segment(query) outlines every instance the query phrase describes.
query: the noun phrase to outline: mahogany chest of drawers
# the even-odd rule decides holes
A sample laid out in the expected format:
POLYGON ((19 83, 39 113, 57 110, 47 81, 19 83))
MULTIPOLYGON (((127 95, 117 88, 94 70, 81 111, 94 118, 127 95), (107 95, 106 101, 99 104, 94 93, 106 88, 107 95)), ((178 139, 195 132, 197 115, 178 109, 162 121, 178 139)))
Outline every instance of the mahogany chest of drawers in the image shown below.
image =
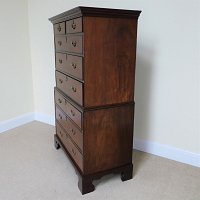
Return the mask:
POLYGON ((124 181, 132 178, 132 159, 133 137, 134 105, 135 60, 136 54, 137 22, 140 11, 83 7, 78 7, 51 18, 50 19, 54 27, 54 31, 56 79, 55 96, 55 111, 56 123, 55 146, 57 149, 61 147, 72 162, 79 177, 78 185, 80 190, 83 194, 93 191, 94 187, 92 181, 110 173, 121 173, 121 179, 124 181))

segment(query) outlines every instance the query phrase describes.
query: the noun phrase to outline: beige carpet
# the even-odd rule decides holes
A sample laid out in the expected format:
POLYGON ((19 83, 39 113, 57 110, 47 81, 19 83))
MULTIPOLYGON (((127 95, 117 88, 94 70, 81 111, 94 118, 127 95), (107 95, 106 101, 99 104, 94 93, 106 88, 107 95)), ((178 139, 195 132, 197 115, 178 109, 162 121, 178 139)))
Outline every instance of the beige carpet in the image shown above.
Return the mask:
POLYGON ((75 200, 79 199, 98 200, 171 200, 200 200, 200 169, 187 165, 141 152, 134 152, 134 159, 135 164, 134 173, 134 177, 131 181, 122 182, 119 175, 109 175, 95 182, 96 190, 93 192, 82 196, 78 189, 77 184, 78 179, 72 166, 65 155, 62 150, 55 150, 53 143, 53 139, 54 127, 49 125, 43 124, 38 122, 34 122, 7 132, 0 134, 0 200, 75 200))

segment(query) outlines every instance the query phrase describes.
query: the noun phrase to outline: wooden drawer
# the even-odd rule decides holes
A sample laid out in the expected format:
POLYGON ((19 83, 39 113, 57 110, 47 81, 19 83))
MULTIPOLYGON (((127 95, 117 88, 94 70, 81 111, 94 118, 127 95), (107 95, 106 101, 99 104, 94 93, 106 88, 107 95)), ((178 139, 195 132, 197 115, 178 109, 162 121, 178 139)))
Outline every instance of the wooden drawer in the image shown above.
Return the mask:
POLYGON ((56 89, 55 92, 55 100, 56 104, 60 106, 60 108, 75 122, 82 130, 82 113, 78 110, 66 100, 62 94, 60 94, 56 89))
POLYGON ((66 51, 67 47, 67 37, 65 36, 55 36, 55 46, 56 50, 66 51))
POLYGON ((83 157, 82 155, 76 147, 72 142, 73 141, 69 140, 69 145, 67 149, 68 149, 68 151, 71 155, 74 160, 81 170, 83 170, 83 157))
POLYGON ((64 71, 65 68, 67 64, 67 54, 61 53, 56 53, 56 68, 58 69, 62 69, 64 71))
POLYGON ((55 115, 57 121, 67 130, 68 128, 67 117, 56 105, 56 111, 55 109, 56 115, 55 113, 56 117, 55 115))
POLYGON ((73 33, 82 32, 82 18, 75 18, 77 19, 70 20, 66 22, 66 27, 67 33, 73 33))
POLYGON ((82 72, 82 57, 69 55, 61 53, 56 53, 56 69, 61 70, 63 72, 78 78, 82 80, 83 79, 82 72))
POLYGON ((78 35, 80 36, 70 36, 68 37, 67 46, 67 51, 77 53, 81 53, 81 55, 83 51, 82 48, 83 50, 82 40, 82 36, 78 35))
POLYGON ((55 24, 54 27, 54 33, 57 34, 65 34, 66 33, 65 22, 60 22, 62 23, 55 24))
POLYGON ((61 90, 66 93, 67 88, 66 84, 67 86, 67 76, 63 74, 56 71, 56 86, 61 90))
POLYGON ((69 117, 64 114, 57 106, 56 109, 56 118, 57 122, 59 122, 67 133, 68 133, 74 142, 79 148, 82 153, 83 149, 83 134, 69 118, 69 117))
POLYGON ((56 131, 58 136, 61 140, 66 149, 72 157, 76 164, 77 164, 82 171, 83 168, 83 159, 82 155, 76 147, 71 140, 69 136, 61 126, 57 123, 56 126, 56 131))
POLYGON ((82 90, 83 86, 82 83, 76 80, 71 78, 68 76, 57 71, 56 72, 56 83, 57 87, 61 90, 68 96, 75 101, 80 105, 84 104, 83 103, 83 94, 82 90))
POLYGON ((57 122, 56 125, 56 132, 59 138, 64 145, 67 146, 67 140, 69 140, 69 136, 68 135, 61 127, 57 122))
POLYGON ((55 36, 55 46, 56 50, 72 52, 73 53, 77 53, 82 54, 83 50, 82 37, 81 35, 71 35, 69 36, 55 36))

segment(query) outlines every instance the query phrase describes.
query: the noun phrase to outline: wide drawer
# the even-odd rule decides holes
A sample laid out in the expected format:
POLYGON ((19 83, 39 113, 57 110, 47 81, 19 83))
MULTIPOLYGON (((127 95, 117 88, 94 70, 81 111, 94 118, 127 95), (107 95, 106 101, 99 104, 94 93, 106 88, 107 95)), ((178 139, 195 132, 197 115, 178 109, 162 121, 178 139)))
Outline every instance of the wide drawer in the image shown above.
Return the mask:
POLYGON ((74 79, 73 79, 66 75, 57 71, 56 72, 56 83, 57 87, 61 90, 68 96, 75 101, 80 105, 84 104, 83 103, 83 93, 82 89, 83 87, 82 83, 74 79))
POLYGON ((73 53, 77 53, 82 54, 83 50, 82 37, 82 35, 70 35, 68 36, 55 36, 55 46, 56 50, 72 52, 73 53))
POLYGON ((63 72, 78 78, 82 80, 83 79, 82 72, 82 57, 69 55, 68 54, 60 53, 56 53, 56 69, 61 70, 63 72))
POLYGON ((66 28, 65 22, 60 22, 62 23, 55 24, 54 27, 54 33, 57 34, 65 34, 66 33, 66 29, 65 26, 66 28))
POLYGON ((56 90, 55 91, 55 101, 58 106, 59 104, 59 107, 74 121, 81 129, 82 127, 82 113, 78 110, 65 99, 63 95, 56 90))
POLYGON ((82 18, 75 18, 77 19, 73 19, 66 22, 66 25, 67 33, 73 33, 82 32, 82 18))
POLYGON ((82 153, 83 147, 83 135, 81 131, 77 128, 69 118, 69 117, 64 114, 57 106, 56 108, 56 120, 62 125, 65 130, 70 136, 72 139, 76 144, 79 148, 82 153))
POLYGON ((57 123, 56 126, 56 131, 58 136, 61 140, 61 141, 75 162, 79 167, 82 171, 83 169, 83 159, 82 155, 73 143, 68 135, 62 127, 57 123))

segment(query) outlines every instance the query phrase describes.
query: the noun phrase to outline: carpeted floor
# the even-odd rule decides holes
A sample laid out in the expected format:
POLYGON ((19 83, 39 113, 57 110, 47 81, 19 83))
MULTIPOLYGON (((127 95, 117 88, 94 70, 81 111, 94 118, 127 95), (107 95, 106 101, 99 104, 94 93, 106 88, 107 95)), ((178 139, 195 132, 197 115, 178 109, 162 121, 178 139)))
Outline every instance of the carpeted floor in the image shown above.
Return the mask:
POLYGON ((78 179, 72 166, 62 150, 55 150, 53 143, 53 139, 54 127, 52 126, 37 122, 33 122, 4 133, 0 134, 0 200, 76 200, 80 199, 97 200, 200 200, 200 168, 196 168, 191 166, 137 151, 134 152, 134 177, 131 181, 122 182, 119 175, 108 175, 99 180, 94 182, 97 189, 93 192, 82 196, 78 189, 77 184, 78 179))

